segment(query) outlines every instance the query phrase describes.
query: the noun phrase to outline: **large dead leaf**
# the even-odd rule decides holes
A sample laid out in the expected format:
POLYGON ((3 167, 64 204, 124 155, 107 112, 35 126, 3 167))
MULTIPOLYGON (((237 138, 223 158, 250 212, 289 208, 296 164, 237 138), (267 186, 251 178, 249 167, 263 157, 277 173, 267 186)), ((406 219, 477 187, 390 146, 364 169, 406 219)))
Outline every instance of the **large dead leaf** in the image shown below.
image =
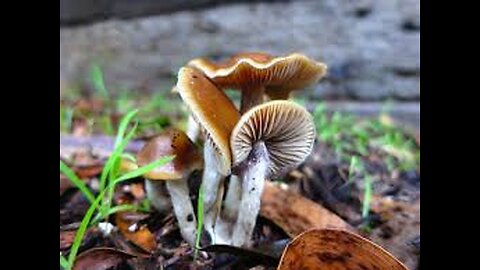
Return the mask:
POLYGON ((111 248, 93 248, 82 253, 76 258, 73 270, 96 270, 121 269, 117 266, 127 261, 125 260, 135 257, 135 255, 126 252, 111 248))
POLYGON ((307 230, 315 228, 337 228, 350 230, 354 230, 351 226, 338 216, 322 206, 294 192, 287 189, 285 190, 266 180, 264 191, 262 197, 260 215, 272 221, 286 232, 292 238, 307 230))
POLYGON ((154 252, 157 246, 157 244, 154 236, 145 225, 138 226, 136 222, 132 220, 131 215, 135 215, 135 213, 127 212, 118 212, 115 216, 115 221, 119 230, 124 237, 142 249, 150 253, 154 252))
POLYGON ((314 229, 303 233, 297 237, 288 245, 283 254, 277 270, 296 270, 300 269, 319 270, 333 270, 356 269, 361 270, 365 269, 400 270, 408 270, 404 265, 384 249, 370 241, 354 233, 343 230, 335 229, 314 229))

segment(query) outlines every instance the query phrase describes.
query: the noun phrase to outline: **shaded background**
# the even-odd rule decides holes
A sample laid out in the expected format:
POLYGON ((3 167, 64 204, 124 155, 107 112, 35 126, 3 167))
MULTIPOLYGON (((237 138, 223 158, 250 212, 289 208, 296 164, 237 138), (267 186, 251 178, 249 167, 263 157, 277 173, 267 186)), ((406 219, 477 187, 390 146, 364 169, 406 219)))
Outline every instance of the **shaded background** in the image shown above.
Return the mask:
POLYGON ((329 75, 317 85, 296 95, 310 102, 326 101, 330 110, 345 110, 367 115, 377 114, 389 102, 391 115, 403 122, 418 128, 419 124, 420 74, 419 46, 420 36, 419 0, 302 0, 281 1, 213 0, 60 0, 60 81, 61 95, 66 95, 75 88, 87 95, 92 88, 88 70, 93 63, 98 63, 102 68, 109 91, 129 90, 144 95, 161 91, 168 92, 175 83, 176 71, 191 58, 205 56, 215 59, 225 57, 240 51, 262 51, 282 55, 293 52, 300 52, 329 65, 329 75))

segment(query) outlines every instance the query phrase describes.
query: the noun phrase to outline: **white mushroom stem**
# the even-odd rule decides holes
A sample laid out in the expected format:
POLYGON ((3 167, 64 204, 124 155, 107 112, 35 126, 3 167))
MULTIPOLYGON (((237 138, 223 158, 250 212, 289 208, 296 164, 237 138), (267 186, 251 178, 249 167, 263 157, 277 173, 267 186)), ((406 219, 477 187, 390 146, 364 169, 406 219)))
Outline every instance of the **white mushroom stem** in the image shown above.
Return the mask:
POLYGON ((223 206, 223 209, 220 215, 218 215, 217 220, 215 226, 215 232, 218 237, 224 241, 216 244, 231 244, 231 239, 233 227, 238 215, 238 210, 240 203, 242 195, 241 179, 235 175, 231 175, 228 187, 228 189, 223 206))
POLYGON ((196 233, 196 226, 197 224, 193 207, 192 203, 189 196, 189 190, 187 182, 187 179, 183 179, 179 180, 167 180, 166 185, 167 189, 170 194, 172 205, 173 203, 173 208, 180 230, 182 236, 187 242, 191 247, 195 247, 196 233))
POLYGON ((192 142, 196 142, 199 136, 200 131, 200 127, 193 117, 193 116, 190 115, 188 119, 187 126, 187 131, 186 133, 192 142))
POLYGON ((241 100, 240 113, 242 114, 249 110, 251 108, 257 105, 262 103, 264 97, 265 89, 262 85, 257 87, 253 87, 247 88, 242 89, 242 95, 241 100))
POLYGON ((224 176, 219 172, 217 162, 215 150, 212 144, 207 140, 204 146, 204 168, 202 182, 204 197, 203 205, 204 215, 203 214, 204 222, 204 226, 206 230, 210 235, 212 239, 212 244, 218 243, 218 241, 223 242, 223 240, 218 237, 215 232, 215 225, 217 217, 219 213, 220 204, 222 199, 222 195, 220 191, 220 187, 223 186, 224 176))
POLYGON ((171 200, 165 186, 165 182, 158 180, 152 180, 146 179, 145 184, 146 195, 149 200, 151 205, 159 212, 163 214, 166 214, 170 212, 172 208, 171 200))
POLYGON ((265 178, 268 171, 269 159, 268 152, 265 144, 263 141, 255 143, 248 157, 241 166, 240 175, 239 175, 242 180, 242 195, 238 213, 238 217, 233 229, 232 240, 232 245, 240 247, 247 247, 250 245, 250 241, 255 225, 257 216, 260 210, 261 195, 263 191, 265 178))
POLYGON ((239 206, 242 196, 242 190, 241 179, 235 175, 231 175, 226 196, 225 198, 224 205, 222 213, 222 218, 228 222, 233 223, 237 219, 239 206))

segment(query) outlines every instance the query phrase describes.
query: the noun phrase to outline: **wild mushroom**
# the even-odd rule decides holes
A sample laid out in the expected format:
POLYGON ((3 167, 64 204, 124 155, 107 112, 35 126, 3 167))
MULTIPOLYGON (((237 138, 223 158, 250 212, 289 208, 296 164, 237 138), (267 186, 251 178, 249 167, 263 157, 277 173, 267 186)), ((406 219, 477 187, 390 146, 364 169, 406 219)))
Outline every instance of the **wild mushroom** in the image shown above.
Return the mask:
POLYGON ((327 68, 325 64, 313 60, 301 54, 295 53, 281 57, 275 57, 265 53, 240 53, 223 62, 215 63, 203 58, 199 58, 191 60, 188 65, 199 69, 219 87, 223 89, 229 88, 242 90, 242 96, 240 112, 243 113, 252 107, 263 102, 264 93, 272 100, 283 99, 288 99, 291 91, 295 90, 302 89, 317 82, 326 74, 327 68))
MULTIPOLYGON (((231 145, 233 160, 232 174, 238 175, 241 181, 241 202, 234 204, 230 206, 238 216, 233 228, 232 241, 233 246, 248 246, 260 207, 260 200, 264 185, 265 178, 270 177, 300 164, 311 152, 315 138, 315 127, 311 115, 302 107, 291 101, 271 101, 254 107, 245 113, 238 122, 231 134, 231 145), (233 205, 239 205, 236 209, 233 205)), ((239 196, 232 191, 232 196, 239 196)), ((234 201, 227 198, 225 202, 234 201)))
POLYGON ((160 211, 164 211, 172 205, 182 236, 192 247, 195 246, 196 230, 196 220, 193 207, 189 195, 188 178, 192 171, 201 169, 203 165, 202 157, 194 145, 183 131, 174 129, 170 129, 154 137, 146 143, 137 155, 137 163, 140 167, 146 165, 166 155, 175 155, 174 159, 163 166, 154 169, 144 175, 146 179, 146 188, 147 196, 150 200, 153 206, 160 211), (170 199, 165 195, 170 194, 170 199), (161 185, 163 181, 165 181, 165 185, 161 185))
POLYGON ((240 115, 231 100, 206 77, 200 71, 190 67, 184 67, 179 70, 176 90, 189 109, 192 117, 199 125, 205 138, 204 149, 204 169, 202 183, 204 194, 204 224, 206 229, 212 238, 212 243, 223 243, 223 239, 219 238, 215 233, 215 222, 219 213, 223 196, 223 182, 225 177, 230 174, 231 166, 230 135, 233 128, 240 118, 240 115))

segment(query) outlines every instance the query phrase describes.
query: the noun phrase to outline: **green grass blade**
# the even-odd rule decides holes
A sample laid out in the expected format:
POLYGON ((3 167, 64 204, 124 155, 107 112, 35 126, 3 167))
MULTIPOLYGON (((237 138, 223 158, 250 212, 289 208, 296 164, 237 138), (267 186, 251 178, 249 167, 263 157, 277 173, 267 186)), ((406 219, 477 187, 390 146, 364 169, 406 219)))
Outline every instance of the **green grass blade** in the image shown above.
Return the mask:
POLYGON ((122 152, 121 157, 134 163, 136 163, 136 157, 133 155, 129 153, 123 153, 122 152))
MULTIPOLYGON (((100 190, 105 189, 107 177, 112 170, 113 166, 114 166, 116 161, 116 157, 123 152, 123 149, 119 147, 122 141, 123 141, 123 137, 129 122, 134 117, 138 110, 134 110, 126 114, 122 119, 120 123, 117 135, 115 140, 114 149, 113 153, 110 156, 105 165, 100 178, 100 190)), ((135 130, 135 128, 132 129, 135 130)))
POLYGON ((88 188, 82 180, 77 177, 73 170, 70 169, 64 162, 60 160, 60 170, 82 193, 89 201, 90 203, 94 203, 95 198, 93 194, 88 188))
POLYGON ((133 171, 127 173, 116 179, 114 183, 118 183, 126 180, 142 176, 144 174, 154 169, 154 168, 162 166, 173 160, 176 156, 165 156, 155 161, 137 169, 133 171))
POLYGON ((160 159, 140 168, 136 170, 126 174, 112 182, 102 191, 99 194, 93 203, 92 203, 84 217, 75 236, 69 256, 68 261, 71 266, 73 266, 74 261, 84 235, 89 224, 92 219, 93 214, 95 210, 101 201, 104 196, 106 191, 114 188, 116 184, 139 176, 153 169, 158 166, 163 166, 169 161, 173 160, 174 156, 167 156, 160 159))
MULTIPOLYGON (((125 211, 137 211, 139 207, 139 206, 131 204, 121 204, 123 205, 119 205, 112 207, 106 211, 106 216, 108 216, 114 214, 118 212, 125 211)), ((99 222, 106 217, 101 213, 100 213, 98 214, 97 214, 91 223, 94 224, 98 223, 99 222)))
POLYGON ((129 204, 121 204, 123 205, 118 205, 113 207, 109 209, 108 213, 109 215, 112 214, 119 212, 130 211, 136 211, 138 207, 137 205, 129 204))
POLYGON ((101 213, 103 214, 105 218, 108 218, 108 210, 110 207, 113 198, 115 187, 116 184, 120 182, 142 176, 144 174, 152 170, 157 167, 162 166, 174 159, 174 156, 167 156, 160 158, 160 159, 148 164, 133 171, 127 173, 116 179, 112 180, 110 187, 106 190, 108 190, 108 201, 105 203, 106 207, 105 213, 101 213))
POLYGON ((148 198, 144 198, 142 202, 140 204, 138 208, 139 211, 144 212, 149 212, 151 211, 151 207, 150 200, 148 198))
POLYGON ((70 269, 71 267, 69 263, 65 257, 60 253, 60 263, 61 267, 63 267, 65 269, 70 269))
POLYGON ((117 135, 115 141, 114 148, 118 147, 123 138, 129 123, 130 123, 133 118, 138 112, 140 110, 136 109, 138 110, 133 110, 127 113, 121 120, 119 126, 117 135))
POLYGON ((103 73, 99 65, 95 64, 94 63, 91 67, 90 74, 91 78, 94 88, 103 98, 107 99, 109 98, 109 94, 105 86, 103 73))
POLYGON ((95 210, 99 204, 103 196, 104 192, 101 192, 99 195, 91 205, 83 218, 75 236, 70 252, 68 259, 69 267, 73 267, 75 259, 82 241, 84 235, 92 218, 93 214, 95 210))
MULTIPOLYGON (((127 135, 115 149, 111 156, 111 159, 108 160, 111 161, 109 165, 110 166, 109 175, 109 183, 113 183, 119 174, 119 168, 122 154, 124 149, 128 143, 133 137, 135 133, 137 126, 137 122, 132 129, 127 135)), ((107 200, 106 204, 109 208, 113 197, 114 189, 113 187, 110 191, 109 189, 108 202, 107 200)))
POLYGON ((372 195, 372 180, 370 176, 366 174, 365 178, 365 182, 364 195, 362 209, 362 217, 364 218, 368 217, 369 212, 370 210, 370 206, 372 195))

